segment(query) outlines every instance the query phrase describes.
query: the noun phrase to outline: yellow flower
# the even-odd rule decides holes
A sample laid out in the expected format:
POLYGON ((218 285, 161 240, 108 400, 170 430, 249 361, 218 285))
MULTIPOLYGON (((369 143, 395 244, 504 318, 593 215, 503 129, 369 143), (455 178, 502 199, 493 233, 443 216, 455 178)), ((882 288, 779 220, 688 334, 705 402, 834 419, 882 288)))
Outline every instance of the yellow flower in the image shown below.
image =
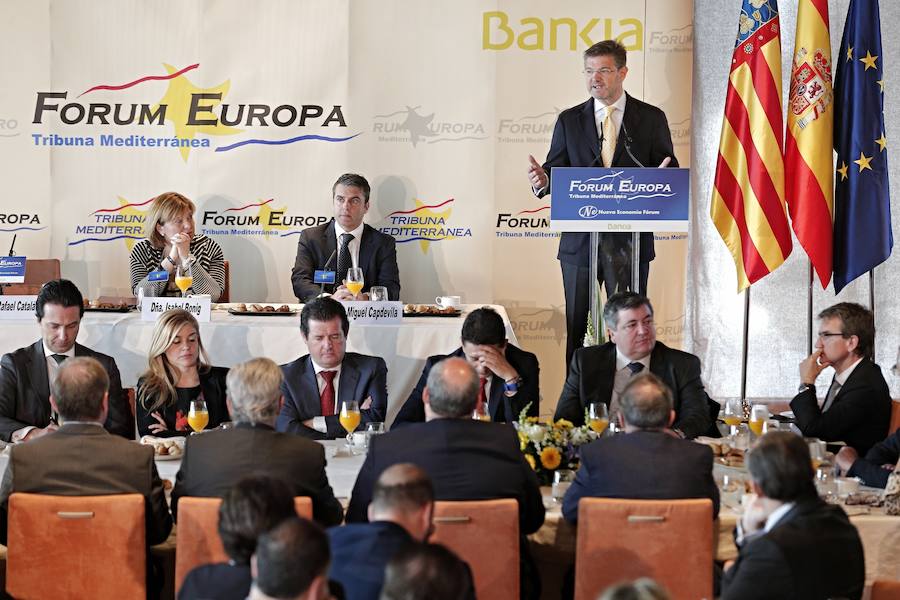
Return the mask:
POLYGON ((556 420, 555 425, 558 427, 566 429, 570 429, 574 427, 573 423, 570 421, 565 419, 561 419, 557 421, 556 420))
POLYGON ((525 457, 526 461, 528 462, 532 469, 532 470, 536 470, 536 465, 535 460, 533 456, 529 454, 526 454, 525 457))
POLYGON ((545 447, 540 454, 541 465, 548 470, 554 470, 559 467, 562 457, 558 449, 554 447, 545 447))

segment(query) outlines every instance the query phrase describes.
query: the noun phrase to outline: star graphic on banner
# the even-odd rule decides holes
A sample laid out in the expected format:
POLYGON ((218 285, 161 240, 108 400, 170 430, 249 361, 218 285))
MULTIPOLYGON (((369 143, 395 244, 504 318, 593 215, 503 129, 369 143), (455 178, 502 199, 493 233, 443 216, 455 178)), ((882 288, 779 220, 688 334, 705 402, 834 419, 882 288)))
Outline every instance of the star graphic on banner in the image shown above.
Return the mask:
POLYGON ((880 151, 882 152, 886 149, 887 141, 883 133, 882 134, 880 138, 875 140, 875 143, 879 145, 880 147, 880 151))
MULTIPOLYGON (((271 216, 273 212, 279 212, 283 213, 279 216, 279 220, 283 220, 287 207, 285 206, 271 208, 271 204, 266 204, 259 207, 258 218, 264 232, 279 230, 288 230, 292 228, 284 225, 279 225, 271 224, 271 216)), ((263 240, 268 238, 277 236, 264 236, 263 240)))
POLYGON ((848 47, 847 52, 847 62, 851 61, 853 56, 853 47, 848 47))
MULTIPOLYGON (((230 88, 230 79, 216 86, 209 88, 201 88, 190 82, 184 74, 169 81, 168 89, 158 105, 154 106, 151 110, 155 112, 161 104, 167 104, 166 121, 170 121, 174 127, 174 136, 180 139, 192 139, 199 133, 210 135, 230 135, 241 133, 241 129, 221 125, 214 114, 208 111, 198 111, 195 117, 200 120, 216 120, 216 124, 192 125, 187 125, 192 95, 196 93, 219 94, 226 96, 230 88)), ((205 99, 199 103, 203 106, 213 107, 221 104, 221 100, 205 99)), ((178 147, 182 157, 186 163, 190 151, 190 147, 178 147)), ((164 67, 170 74, 176 72, 175 67, 164 63, 164 67)))
POLYGON ((837 171, 841 176, 842 181, 847 179, 848 177, 848 165, 843 160, 841 163, 841 167, 838 168, 837 171))
MULTIPOLYGON (((134 206, 129 206, 117 212, 118 215, 129 217, 133 216, 137 217, 141 217, 141 222, 143 225, 146 213, 144 210, 140 210, 134 206)), ((123 238, 127 249, 130 253, 134 245, 138 240, 127 238, 123 238)), ((118 195, 117 199, 120 206, 126 206, 131 203, 126 199, 118 195)), ((125 219, 125 222, 133 222, 129 219, 125 219)))
POLYGON ((872 170, 870 163, 873 157, 866 157, 862 151, 858 160, 852 161, 859 166, 859 170, 860 174, 864 169, 872 170))
MULTIPOLYGON (((435 210, 428 208, 422 210, 415 213, 416 215, 430 223, 439 223, 432 227, 444 229, 446 221, 450 217, 452 210, 451 206, 441 210, 435 210), (428 219, 433 217, 433 220, 428 219)), ((424 255, 428 251, 431 241, 427 239, 423 239, 418 241, 421 249, 424 255)), ((430 233, 426 237, 439 238, 442 240, 453 239, 454 236, 445 234, 441 236, 430 233)), ((415 198, 416 209, 425 205, 425 203, 415 198)))
POLYGON ((878 56, 872 56, 868 50, 865 57, 858 60, 866 65, 864 70, 868 70, 870 68, 877 69, 876 62, 878 56))
POLYGON ((407 114, 405 119, 399 128, 409 132, 410 136, 410 140, 414 148, 421 137, 432 137, 438 135, 429 128, 434 117, 434 113, 427 115, 419 115, 417 111, 418 107, 412 107, 406 106, 407 114))
POLYGON ((878 80, 877 82, 880 87, 880 90, 883 95, 884 91, 884 83, 883 78, 882 80, 878 80))

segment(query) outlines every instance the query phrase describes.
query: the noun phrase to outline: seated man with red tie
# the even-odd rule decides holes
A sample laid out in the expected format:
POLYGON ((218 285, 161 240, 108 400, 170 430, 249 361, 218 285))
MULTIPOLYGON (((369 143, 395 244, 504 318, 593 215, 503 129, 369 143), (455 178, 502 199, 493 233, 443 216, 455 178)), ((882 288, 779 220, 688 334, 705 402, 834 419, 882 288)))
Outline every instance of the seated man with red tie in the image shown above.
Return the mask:
POLYGON ((384 422, 387 405, 387 391, 386 386, 387 368, 383 358, 346 352, 346 342, 349 331, 349 321, 343 305, 329 297, 320 297, 306 304, 301 312, 301 333, 310 353, 282 366, 284 377, 282 388, 284 403, 277 420, 276 429, 283 432, 292 432, 316 439, 333 439, 346 434, 339 420, 342 404, 356 401, 361 417, 359 428, 365 428, 365 422, 384 422))
POLYGON ((585 409, 592 403, 603 403, 608 406, 611 417, 619 413, 618 400, 630 378, 639 373, 649 371, 658 377, 672 390, 675 420, 671 430, 683 437, 692 438, 703 434, 710 426, 710 411, 700 374, 700 362, 697 356, 671 348, 657 341, 652 306, 648 298, 633 292, 621 292, 612 295, 604 307, 603 315, 609 341, 602 345, 580 348, 575 351, 554 418, 556 420, 564 418, 579 426, 583 424, 585 409))
POLYGON ((490 307, 482 307, 471 312, 464 321, 461 334, 462 346, 449 355, 436 355, 428 358, 419 381, 395 419, 393 426, 408 423, 425 421, 425 412, 422 397, 429 373, 435 364, 449 357, 464 357, 475 369, 479 376, 479 395, 475 411, 486 420, 498 422, 516 421, 521 411, 528 405, 528 416, 539 416, 539 364, 535 355, 508 343, 504 323, 499 314, 490 307))

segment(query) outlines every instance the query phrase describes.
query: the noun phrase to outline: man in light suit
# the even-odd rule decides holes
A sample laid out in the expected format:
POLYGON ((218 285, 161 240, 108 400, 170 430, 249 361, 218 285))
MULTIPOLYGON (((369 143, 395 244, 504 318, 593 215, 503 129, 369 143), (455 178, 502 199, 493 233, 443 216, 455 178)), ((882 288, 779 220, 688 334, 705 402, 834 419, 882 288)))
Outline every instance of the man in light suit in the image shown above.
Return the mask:
POLYGON ((364 428, 367 422, 384 422, 387 406, 387 392, 386 388, 387 366, 382 358, 346 352, 346 339, 349 332, 349 321, 344 307, 331 297, 322 297, 307 303, 301 312, 301 333, 310 353, 282 366, 284 381, 282 388, 284 403, 276 425, 278 431, 294 432, 316 439, 334 439, 347 433, 340 424, 339 417, 342 403, 353 400, 358 402, 361 414, 360 428, 364 428))
POLYGON ((392 426, 425 420, 425 411, 422 399, 429 372, 435 364, 449 357, 465 358, 476 370, 479 376, 479 401, 476 405, 476 411, 480 410, 494 422, 509 422, 518 420, 519 414, 527 406, 529 416, 539 416, 539 364, 535 355, 508 343, 504 323, 499 314, 489 307, 482 307, 469 313, 462 326, 462 346, 449 355, 435 355, 428 358, 418 383, 396 417, 392 426))
MULTIPOLYGON (((838 303, 819 313, 820 327, 815 351, 800 363, 800 390, 791 402, 797 425, 805 436, 819 438, 826 441, 843 441, 858 455, 864 455, 887 434, 891 413, 891 397, 880 367, 873 361, 875 332, 874 317, 870 311, 856 303, 838 303), (829 390, 821 404, 817 401, 815 383, 819 374, 828 366, 834 367, 835 374, 829 390)), ((855 458, 845 453, 843 459, 855 458)))
POLYGON ((863 549, 859 534, 841 507, 828 504, 820 499, 813 484, 814 474, 807 445, 802 438, 792 433, 775 431, 764 435, 750 452, 747 462, 755 495, 746 506, 735 534, 739 555, 735 563, 724 571, 721 600, 765 599, 770 600, 819 600, 825 598, 861 599, 865 580, 863 549))
POLYGON ((97 360, 87 357, 74 357, 61 365, 55 378, 50 399, 54 411, 60 416, 60 426, 54 433, 40 437, 26 443, 11 446, 9 462, 0 487, 0 506, 2 510, 0 542, 6 543, 6 515, 9 496, 16 491, 65 496, 84 496, 137 493, 144 496, 148 547, 165 541, 172 527, 172 521, 155 464, 153 448, 124 440, 107 432, 102 425, 107 421, 109 379, 106 370, 97 360))
POLYGON ((309 228, 300 233, 295 264, 291 276, 294 293, 302 303, 320 295, 321 285, 314 282, 315 270, 336 270, 336 284, 326 284, 325 289, 339 300, 352 300, 354 295, 341 283, 350 267, 358 267, 363 270, 365 283, 361 293, 362 299, 368 299, 367 292, 372 286, 383 286, 387 288, 390 300, 400 300, 400 283, 396 252, 396 240, 391 236, 380 232, 363 222, 363 218, 369 207, 370 186, 365 178, 356 174, 342 174, 333 186, 334 219, 323 225, 309 228))
POLYGON ((619 421, 626 433, 600 438, 581 449, 581 464, 574 481, 565 495, 562 509, 564 517, 571 522, 577 522, 579 500, 584 497, 651 499, 710 498, 713 504, 713 519, 717 516, 719 509, 719 492, 713 477, 713 456, 709 447, 678 438, 668 430, 674 420, 671 390, 655 375, 649 373, 636 376, 626 386, 620 399, 619 421))
POLYGON ((670 348, 657 341, 651 302, 646 297, 632 292, 624 292, 612 295, 604 307, 604 317, 609 341, 603 345, 581 348, 575 352, 557 407, 554 419, 564 418, 578 425, 584 424, 584 411, 589 404, 600 402, 608 405, 611 417, 619 412, 619 399, 626 384, 636 374, 649 371, 660 378, 672 391, 675 416, 673 431, 683 437, 692 438, 704 433, 710 427, 710 413, 718 408, 706 395, 700 375, 700 360, 694 355, 670 348))
POLYGON ((76 343, 84 308, 82 295, 75 284, 64 279, 47 282, 38 293, 36 304, 36 315, 42 338, 30 346, 3 355, 0 361, 0 439, 7 442, 16 442, 34 439, 57 429, 59 420, 51 409, 49 398, 51 386, 63 361, 76 356, 93 357, 105 368, 109 378, 109 411, 104 426, 110 432, 129 439, 134 439, 134 417, 122 388, 119 371, 113 358, 76 343))
MULTIPOLYGON (((593 45, 584 52, 584 71, 590 100, 559 113, 546 161, 542 166, 530 155, 529 177, 536 196, 541 197, 549 193, 552 169, 556 167, 656 167, 666 164, 673 167, 678 166, 666 117, 662 110, 632 97, 624 92, 623 84, 628 72, 625 47, 613 40, 606 40, 593 45)), ((566 302, 567 336, 566 365, 570 363, 574 350, 583 344, 589 307, 589 232, 563 232, 557 257, 561 264, 566 302)), ((631 288, 631 265, 632 249, 631 234, 607 234, 600 235, 598 281, 605 284, 607 296, 631 288)), ((646 294, 649 264, 655 257, 653 233, 643 233, 640 237, 640 294, 646 294)))
POLYGON ((201 436, 191 436, 187 439, 184 455, 172 494, 171 507, 176 519, 179 499, 184 496, 222 497, 243 478, 250 475, 264 475, 283 481, 295 496, 310 496, 313 504, 313 519, 325 526, 335 525, 341 522, 343 511, 334 495, 326 474, 326 462, 323 446, 300 436, 276 432, 274 426, 283 401, 281 390, 283 375, 277 364, 267 358, 256 358, 230 369, 227 377, 228 409, 235 423, 234 429, 210 431, 201 436))

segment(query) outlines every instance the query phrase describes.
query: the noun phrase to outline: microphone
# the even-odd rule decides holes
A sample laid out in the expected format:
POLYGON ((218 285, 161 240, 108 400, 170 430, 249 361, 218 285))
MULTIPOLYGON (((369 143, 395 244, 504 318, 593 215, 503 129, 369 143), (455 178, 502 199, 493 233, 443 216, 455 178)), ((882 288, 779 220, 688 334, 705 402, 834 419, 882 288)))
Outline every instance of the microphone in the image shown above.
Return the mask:
POLYGON ((11 256, 9 257, 15 256, 14 251, 14 246, 17 238, 17 234, 14 234, 14 236, 10 247, 8 256, 11 256))
POLYGON ((622 131, 624 134, 624 142, 623 144, 627 154, 639 167, 645 167, 645 165, 635 157, 630 148, 632 141, 631 137, 627 130, 627 128, 623 118, 622 127, 622 131))
MULTIPOLYGON (((327 259, 325 264, 324 264, 322 269, 323 271, 327 270, 330 263, 334 258, 337 252, 337 246, 332 252, 328 259, 327 259)), ((324 293, 324 285, 325 285, 324 281, 320 283, 320 295, 324 293)))

